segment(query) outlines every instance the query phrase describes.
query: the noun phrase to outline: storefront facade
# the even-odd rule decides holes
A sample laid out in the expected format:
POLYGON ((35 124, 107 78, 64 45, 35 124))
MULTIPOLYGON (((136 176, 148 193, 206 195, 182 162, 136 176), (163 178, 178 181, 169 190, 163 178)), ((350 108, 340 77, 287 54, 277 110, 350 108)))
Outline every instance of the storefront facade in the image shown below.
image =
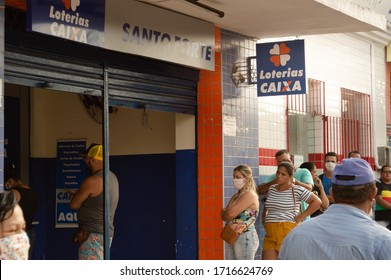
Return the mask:
MULTIPOLYGON (((390 86, 386 78, 385 47, 387 39, 374 39, 367 35, 345 34, 304 36, 306 57, 308 91, 307 95, 258 97, 256 86, 251 83, 251 58, 256 57, 256 44, 272 40, 257 41, 253 38, 214 26, 207 23, 205 32, 212 34, 213 48, 202 51, 203 57, 212 61, 213 67, 168 60, 163 52, 146 56, 117 49, 108 49, 34 32, 27 32, 20 20, 25 19, 24 11, 6 9, 4 66, 5 116, 8 108, 19 108, 20 112, 5 119, 5 140, 15 132, 7 131, 7 127, 19 127, 14 138, 20 140, 19 148, 12 148, 12 143, 6 142, 7 156, 3 162, 19 160, 26 181, 37 190, 42 198, 37 219, 39 232, 35 257, 39 259, 76 259, 76 247, 69 243, 74 228, 55 228, 57 141, 73 139, 104 143, 109 152, 110 169, 116 173, 120 182, 120 200, 115 222, 116 233, 111 250, 111 259, 224 259, 224 243, 219 236, 223 223, 220 218, 220 211, 235 191, 232 186, 232 171, 237 164, 246 163, 252 167, 255 180, 258 184, 275 171, 274 152, 287 147, 296 158, 315 162, 319 170, 323 169, 322 156, 329 150, 334 150, 343 158, 348 149, 359 149, 376 170, 379 164, 375 148, 385 145, 386 117, 387 105, 385 101, 390 86), (109 104, 103 106, 99 116, 108 115, 107 123, 99 123, 88 115, 86 105, 80 102, 81 96, 104 96, 106 92, 109 104), (352 142, 333 135, 353 135, 343 124, 357 123, 352 142), (363 112, 350 119, 346 109, 363 112), (235 79, 234 69, 238 69, 243 79, 235 79), (21 122, 11 119, 20 116, 21 122)), ((262 243, 263 229, 258 220, 256 225, 262 243)), ((292 38, 279 38, 272 41, 292 40, 292 38)), ((256 254, 260 259, 261 247, 256 254)))

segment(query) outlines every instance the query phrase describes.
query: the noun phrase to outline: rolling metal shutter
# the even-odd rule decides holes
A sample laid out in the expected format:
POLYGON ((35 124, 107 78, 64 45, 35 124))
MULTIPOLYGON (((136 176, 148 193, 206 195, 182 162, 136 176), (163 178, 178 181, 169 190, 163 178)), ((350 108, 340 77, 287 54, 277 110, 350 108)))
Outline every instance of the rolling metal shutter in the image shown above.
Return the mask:
POLYGON ((47 88, 81 94, 102 96, 105 82, 108 82, 108 93, 110 105, 140 108, 146 105, 150 109, 190 114, 195 114, 197 101, 197 84, 199 76, 199 70, 141 57, 110 51, 35 33, 16 32, 6 29, 5 56, 5 82, 40 88, 47 88), (106 70, 107 76, 103 75, 106 70))

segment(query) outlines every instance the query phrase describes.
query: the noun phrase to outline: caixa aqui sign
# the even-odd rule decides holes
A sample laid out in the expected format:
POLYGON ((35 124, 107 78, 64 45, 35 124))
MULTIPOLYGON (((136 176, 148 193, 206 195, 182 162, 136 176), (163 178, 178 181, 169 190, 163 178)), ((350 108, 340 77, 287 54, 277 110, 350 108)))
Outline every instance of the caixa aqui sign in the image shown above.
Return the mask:
POLYGON ((257 90, 258 96, 273 96, 293 94, 306 94, 306 88, 305 55, 304 44, 304 40, 296 40, 292 41, 265 43, 256 44, 257 73, 257 90))

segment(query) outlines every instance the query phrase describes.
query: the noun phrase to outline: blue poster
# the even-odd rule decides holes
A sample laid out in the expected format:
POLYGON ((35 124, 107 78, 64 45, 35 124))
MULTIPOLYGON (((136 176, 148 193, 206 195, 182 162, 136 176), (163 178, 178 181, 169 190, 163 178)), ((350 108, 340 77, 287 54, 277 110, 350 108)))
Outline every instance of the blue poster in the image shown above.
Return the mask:
POLYGON ((105 4, 105 0, 28 0, 27 5, 27 30, 38 32, 57 37, 82 43, 95 46, 102 47, 104 42, 105 4))
POLYGON ((305 55, 304 40, 294 40, 296 41, 291 41, 267 43, 256 44, 257 74, 257 90, 258 96, 276 96, 294 94, 306 94, 306 88, 305 55))
POLYGON ((73 227, 77 227, 77 211, 70 208, 71 197, 67 190, 67 189, 76 190, 78 189, 85 176, 85 171, 84 158, 80 156, 79 152, 86 149, 86 140, 61 140, 57 142, 56 192, 56 228, 73 227))

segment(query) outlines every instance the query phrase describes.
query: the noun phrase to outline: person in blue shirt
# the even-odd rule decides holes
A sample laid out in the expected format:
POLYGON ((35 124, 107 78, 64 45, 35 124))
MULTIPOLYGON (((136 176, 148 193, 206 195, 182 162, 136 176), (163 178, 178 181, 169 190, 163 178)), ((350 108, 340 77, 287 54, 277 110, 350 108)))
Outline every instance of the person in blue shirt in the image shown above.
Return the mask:
POLYGON ((332 174, 332 186, 330 193, 335 202, 321 215, 297 226, 286 236, 281 246, 278 258, 282 260, 391 260, 391 232, 371 219, 369 215, 375 197, 377 193, 373 172, 368 162, 359 158, 343 159, 341 164, 337 164, 332 174))
POLYGON ((330 152, 326 153, 324 161, 326 169, 324 173, 319 176, 319 178, 322 182, 324 189, 325 192, 330 202, 332 203, 333 201, 330 195, 331 181, 333 171, 335 167, 338 162, 338 155, 334 152, 330 152))

